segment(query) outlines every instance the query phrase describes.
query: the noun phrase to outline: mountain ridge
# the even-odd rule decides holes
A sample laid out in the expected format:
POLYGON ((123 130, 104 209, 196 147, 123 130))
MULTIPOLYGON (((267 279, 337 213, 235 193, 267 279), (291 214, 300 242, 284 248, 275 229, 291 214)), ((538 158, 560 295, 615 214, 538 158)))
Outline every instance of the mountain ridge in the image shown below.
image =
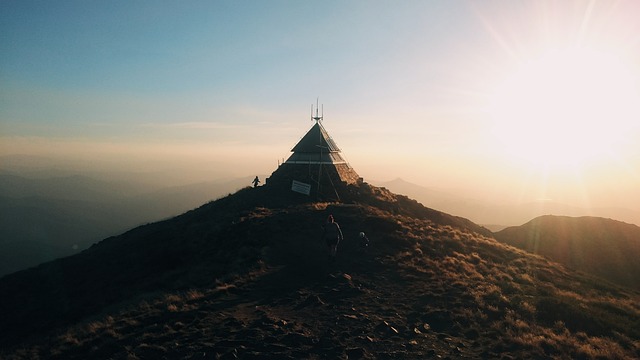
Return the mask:
POLYGON ((640 290, 640 265, 637 260, 640 256, 640 227, 616 220, 590 216, 576 217, 546 215, 534 219, 520 226, 507 228, 495 233, 495 237, 500 241, 533 253, 545 256, 555 261, 574 269, 600 276, 610 281, 640 290))
POLYGON ((137 228, 105 240, 77 255, 0 278, 0 292, 8 295, 0 299, 0 354, 16 358, 46 357, 71 359, 88 357, 175 358, 323 358, 525 357, 624 358, 640 356, 640 347, 633 339, 640 337, 639 293, 565 269, 557 264, 497 242, 490 231, 462 218, 430 209, 409 198, 366 184, 350 187, 339 202, 313 201, 301 194, 269 192, 268 187, 247 188, 179 216, 137 228), (336 264, 328 261, 320 235, 326 214, 333 214, 345 233, 336 264), (363 250, 357 241, 359 231, 367 232, 372 246, 363 250))

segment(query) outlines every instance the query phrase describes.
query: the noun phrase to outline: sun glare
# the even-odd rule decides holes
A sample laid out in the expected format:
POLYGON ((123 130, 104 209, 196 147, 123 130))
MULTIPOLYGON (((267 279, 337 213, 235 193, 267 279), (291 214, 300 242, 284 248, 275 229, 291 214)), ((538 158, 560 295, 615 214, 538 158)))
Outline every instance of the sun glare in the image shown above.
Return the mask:
POLYGON ((638 95, 632 70, 622 61, 609 53, 583 49, 567 49, 550 51, 520 63, 513 73, 500 85, 493 96, 490 114, 493 120, 492 132, 508 155, 543 168, 575 168, 594 161, 612 156, 638 118, 637 102, 638 95))

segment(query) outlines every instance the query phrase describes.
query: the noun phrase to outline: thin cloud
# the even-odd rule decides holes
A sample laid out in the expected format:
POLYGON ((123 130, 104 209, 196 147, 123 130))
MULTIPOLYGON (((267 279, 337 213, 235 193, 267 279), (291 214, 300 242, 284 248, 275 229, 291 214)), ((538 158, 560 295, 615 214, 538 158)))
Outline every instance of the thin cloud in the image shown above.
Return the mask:
POLYGON ((201 122, 196 121, 194 122, 185 122, 163 123, 148 123, 140 124, 139 127, 148 128, 157 128, 180 129, 241 129, 249 127, 248 125, 238 124, 232 124, 216 122, 201 122))

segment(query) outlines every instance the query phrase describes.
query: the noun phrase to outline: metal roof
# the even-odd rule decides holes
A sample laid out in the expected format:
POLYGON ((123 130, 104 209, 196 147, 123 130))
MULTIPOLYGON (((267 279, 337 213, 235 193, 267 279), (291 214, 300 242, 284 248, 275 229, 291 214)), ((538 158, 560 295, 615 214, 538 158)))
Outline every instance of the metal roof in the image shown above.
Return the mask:
POLYGON ((340 150, 328 133, 320 123, 321 122, 317 122, 298 143, 294 147, 291 151, 295 153, 309 153, 332 152, 340 152, 340 150))

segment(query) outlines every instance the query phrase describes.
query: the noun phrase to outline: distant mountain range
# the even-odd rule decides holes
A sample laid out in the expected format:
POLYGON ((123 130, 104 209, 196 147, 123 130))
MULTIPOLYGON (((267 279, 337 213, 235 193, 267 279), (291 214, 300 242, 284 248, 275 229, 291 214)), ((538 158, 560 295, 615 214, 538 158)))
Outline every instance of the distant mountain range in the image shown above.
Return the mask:
POLYGON ((615 220, 593 217, 542 216, 534 219, 521 226, 510 227, 496 233, 495 238, 502 242, 548 258, 574 269, 599 276, 613 282, 640 290, 640 232, 640 227, 615 220))
POLYGON ((213 181, 173 187, 160 188, 139 182, 127 181, 104 181, 80 175, 31 178, 2 171, 0 175, 0 276, 15 271, 63 256, 74 254, 98 241, 141 224, 174 216, 212 200, 236 191, 251 184, 252 177, 221 181, 213 181))
POLYGON ((534 201, 522 203, 509 203, 497 198, 491 201, 469 198, 447 191, 434 189, 414 184, 399 178, 388 182, 373 182, 379 186, 383 186, 397 193, 406 195, 419 201, 427 206, 450 213, 465 217, 494 231, 498 231, 509 226, 520 225, 536 217, 544 215, 584 216, 594 216, 614 219, 640 225, 640 212, 622 208, 583 208, 551 201, 534 201))

